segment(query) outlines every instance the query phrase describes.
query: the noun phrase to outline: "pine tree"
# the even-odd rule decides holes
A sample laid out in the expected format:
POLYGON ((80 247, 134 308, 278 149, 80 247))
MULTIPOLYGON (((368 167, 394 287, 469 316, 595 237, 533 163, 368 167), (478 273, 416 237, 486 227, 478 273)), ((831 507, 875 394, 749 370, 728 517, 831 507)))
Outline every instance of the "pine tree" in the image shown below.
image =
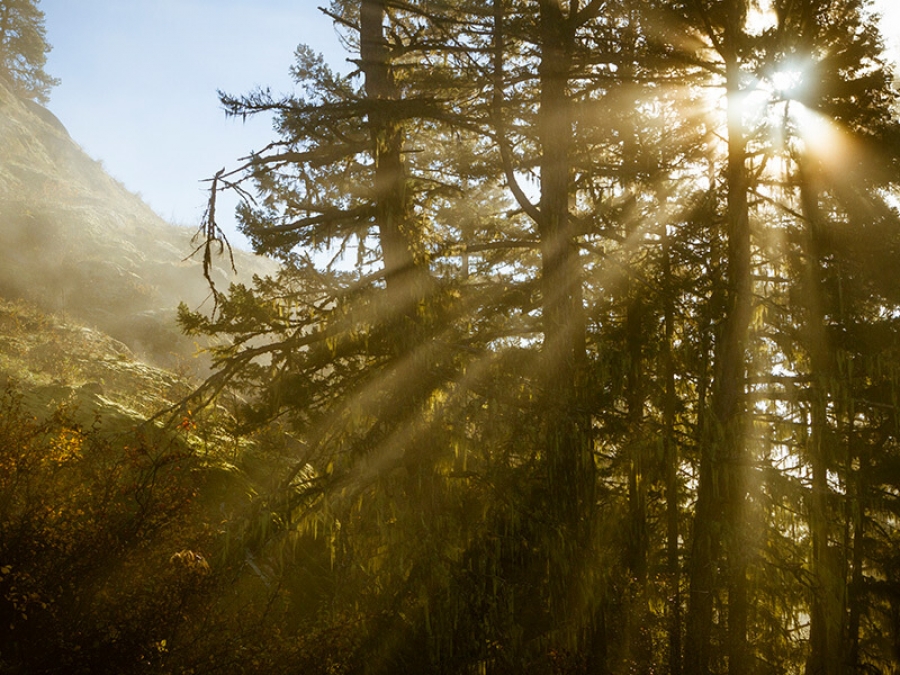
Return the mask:
POLYGON ((44 69, 46 64, 46 56, 51 47, 46 40, 46 31, 44 25, 44 13, 38 8, 39 0, 3 0, 0 4, 0 72, 8 81, 20 96, 44 103, 48 102, 50 89, 58 84, 59 80, 50 76, 44 69))
POLYGON ((895 180, 898 158, 897 131, 890 117, 890 76, 879 60, 880 42, 873 28, 866 24, 865 8, 859 2, 809 3, 798 4, 781 16, 781 26, 797 35, 795 59, 805 64, 805 78, 796 85, 793 133, 803 140, 793 148, 797 210, 803 215, 794 267, 801 271, 798 300, 810 381, 807 392, 809 423, 806 449, 811 483, 806 502, 810 533, 810 651, 806 664, 807 673, 838 673, 863 666, 860 650, 860 617, 866 614, 864 543, 869 499, 868 470, 854 470, 855 464, 866 465, 887 448, 874 452, 864 440, 884 419, 859 399, 870 396, 859 391, 857 381, 864 371, 883 388, 894 377, 889 373, 875 375, 864 366, 853 376, 845 365, 884 358, 876 355, 863 356, 869 345, 863 340, 851 349, 840 333, 855 332, 859 320, 888 333, 894 329, 874 315, 863 320, 857 310, 873 303, 893 306, 892 292, 873 281, 868 273, 853 272, 856 245, 835 246, 834 239, 842 229, 853 228, 861 242, 875 235, 887 256, 893 255, 899 222, 878 193, 895 180), (839 144, 828 149, 802 125, 816 123, 817 118, 839 144), (841 499, 829 484, 829 472, 852 489, 841 499), (842 159, 841 176, 835 172, 835 154, 842 159), (859 514, 852 518, 841 513, 841 508, 859 514), (863 284, 866 290, 854 291, 855 284, 863 284), (857 164, 865 156, 866 168, 857 164))

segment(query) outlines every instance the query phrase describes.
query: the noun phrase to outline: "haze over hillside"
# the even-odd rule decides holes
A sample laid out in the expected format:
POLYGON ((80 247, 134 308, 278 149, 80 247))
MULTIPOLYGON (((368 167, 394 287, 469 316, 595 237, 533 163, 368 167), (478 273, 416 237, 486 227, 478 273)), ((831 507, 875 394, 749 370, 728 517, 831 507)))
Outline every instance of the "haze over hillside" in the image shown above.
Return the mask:
MULTIPOLYGON (((181 335, 174 321, 175 309, 182 300, 194 309, 208 300, 209 290, 197 261, 189 259, 193 230, 167 224, 140 199, 104 171, 102 164, 87 156, 50 111, 31 101, 20 99, 0 80, 0 189, 0 297, 27 299, 49 311, 63 312, 106 331, 144 357, 167 366, 195 351, 194 345, 181 335)), ((273 268, 264 260, 236 251, 238 269, 243 279, 273 268)), ((218 267, 216 283, 227 287, 227 260, 218 267)))

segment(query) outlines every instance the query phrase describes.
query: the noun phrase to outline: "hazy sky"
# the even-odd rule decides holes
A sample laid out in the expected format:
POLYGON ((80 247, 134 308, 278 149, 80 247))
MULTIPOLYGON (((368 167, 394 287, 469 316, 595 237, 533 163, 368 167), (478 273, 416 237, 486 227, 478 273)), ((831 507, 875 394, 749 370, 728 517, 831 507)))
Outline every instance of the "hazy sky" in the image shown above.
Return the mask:
MULTIPOLYGON (((42 0, 40 7, 46 14, 47 38, 53 48, 48 57, 47 72, 63 81, 51 94, 50 107, 90 156, 102 160, 109 173, 141 196, 163 219, 196 227, 203 213, 206 198, 201 180, 272 140, 271 124, 260 119, 245 123, 225 119, 216 95, 217 88, 237 95, 265 85, 276 93, 290 91, 289 67, 297 44, 308 43, 341 68, 345 57, 330 21, 317 10, 323 0, 42 0)), ((876 0, 876 5, 885 16, 884 34, 900 48, 900 0, 876 0)), ((232 206, 222 203, 219 220, 235 244, 244 245, 233 227, 232 206)))

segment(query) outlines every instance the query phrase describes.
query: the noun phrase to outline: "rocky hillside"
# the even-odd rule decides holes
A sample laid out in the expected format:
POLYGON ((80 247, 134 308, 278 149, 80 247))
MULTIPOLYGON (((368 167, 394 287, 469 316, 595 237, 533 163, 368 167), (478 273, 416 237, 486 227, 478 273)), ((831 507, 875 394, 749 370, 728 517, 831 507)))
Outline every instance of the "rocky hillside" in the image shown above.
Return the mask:
POLYGON ((101 417, 106 431, 128 431, 159 411, 184 399, 192 391, 190 379, 181 374, 154 367, 137 360, 128 346, 98 330, 42 312, 24 301, 13 302, 0 299, 0 393, 11 386, 22 392, 24 406, 33 415, 42 418, 63 404, 82 427, 89 428, 101 417))
MULTIPOLYGON (((174 322, 175 310, 181 300, 196 309, 208 298, 209 291, 197 261, 190 260, 192 229, 172 226, 157 216, 141 199, 107 174, 100 163, 89 158, 69 135, 61 122, 48 110, 32 102, 19 99, 0 82, 0 229, 0 298, 29 300, 46 311, 63 313, 100 330, 127 345, 137 356, 170 367, 196 351, 195 345, 181 336, 174 322)), ((271 269, 265 261, 237 251, 237 265, 242 278, 271 269)), ((217 282, 227 287, 226 265, 223 260, 217 282)))

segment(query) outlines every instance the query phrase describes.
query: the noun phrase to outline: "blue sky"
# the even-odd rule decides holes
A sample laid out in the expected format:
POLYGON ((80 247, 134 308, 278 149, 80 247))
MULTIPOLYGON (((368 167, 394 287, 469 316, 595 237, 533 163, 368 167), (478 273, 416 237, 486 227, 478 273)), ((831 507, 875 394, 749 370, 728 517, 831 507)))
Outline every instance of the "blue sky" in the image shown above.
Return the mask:
MULTIPOLYGON (((61 119, 73 137, 91 157, 102 160, 108 172, 142 197, 160 216, 177 224, 196 226, 203 214, 206 198, 202 181, 224 166, 234 166, 236 159, 265 146, 273 137, 270 120, 257 119, 246 122, 226 118, 217 99, 217 89, 241 95, 259 86, 270 87, 276 93, 292 89, 288 71, 297 44, 310 44, 339 66, 345 58, 330 20, 318 12, 316 0, 44 0, 39 4, 46 17, 47 40, 52 46, 47 65, 48 72, 62 81, 51 93, 49 108, 61 119)), ((236 244, 244 241, 233 229, 232 206, 220 209, 220 221, 236 244)))
MULTIPOLYGON (((220 168, 235 166, 236 159, 265 146, 273 137, 269 120, 256 119, 245 123, 226 119, 217 100, 216 89, 238 94, 266 85, 276 93, 291 91, 288 71, 297 44, 310 44, 340 69, 346 58, 330 20, 316 9, 327 0, 43 0, 40 5, 46 16, 47 39, 52 46, 47 65, 48 72, 63 82, 51 92, 50 109, 63 121, 72 136, 91 157, 102 160, 108 172, 142 197, 159 215, 173 223, 196 227, 207 203, 202 181, 220 168)), ((876 7, 885 13, 884 34, 900 48, 900 0, 876 0, 876 7)), ((234 245, 248 246, 234 228, 233 199, 220 204, 219 220, 234 245)))

